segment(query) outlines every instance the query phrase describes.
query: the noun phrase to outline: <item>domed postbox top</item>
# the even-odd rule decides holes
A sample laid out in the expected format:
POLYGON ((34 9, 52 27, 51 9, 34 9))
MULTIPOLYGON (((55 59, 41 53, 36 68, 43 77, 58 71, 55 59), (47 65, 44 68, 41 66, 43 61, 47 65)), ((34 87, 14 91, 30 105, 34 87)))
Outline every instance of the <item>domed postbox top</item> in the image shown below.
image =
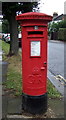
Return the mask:
POLYGON ((21 21, 25 20, 34 19, 39 20, 37 19, 41 20, 45 20, 48 21, 48 22, 52 20, 52 16, 42 13, 34 12, 27 12, 29 13, 24 13, 17 16, 16 15, 16 20, 20 20, 18 21, 23 20, 21 21))

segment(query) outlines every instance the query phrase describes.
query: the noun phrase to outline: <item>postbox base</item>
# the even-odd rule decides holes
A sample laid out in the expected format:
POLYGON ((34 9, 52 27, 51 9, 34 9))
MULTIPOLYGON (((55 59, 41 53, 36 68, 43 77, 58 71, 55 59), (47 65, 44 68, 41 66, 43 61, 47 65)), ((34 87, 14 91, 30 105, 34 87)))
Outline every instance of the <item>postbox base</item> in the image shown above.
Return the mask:
POLYGON ((43 94, 45 95, 35 96, 30 96, 23 93, 22 96, 22 110, 23 110, 32 114, 41 114, 46 112, 47 110, 47 93, 43 94))

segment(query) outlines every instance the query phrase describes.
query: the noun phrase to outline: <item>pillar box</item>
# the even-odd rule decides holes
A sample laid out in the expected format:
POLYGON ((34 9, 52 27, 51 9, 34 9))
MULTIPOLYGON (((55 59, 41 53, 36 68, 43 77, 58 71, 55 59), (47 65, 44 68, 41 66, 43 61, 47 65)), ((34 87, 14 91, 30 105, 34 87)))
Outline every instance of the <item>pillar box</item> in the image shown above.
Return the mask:
POLYGON ((48 22, 52 20, 52 16, 47 15, 42 13, 33 12, 29 12, 27 13, 21 14, 17 16, 16 17, 16 21, 17 19, 20 23, 22 32, 22 77, 23 75, 22 86, 23 89, 22 94, 22 108, 28 112, 32 113, 33 114, 39 114, 45 112, 46 112, 47 108, 47 42, 48 34, 47 30, 48 22))

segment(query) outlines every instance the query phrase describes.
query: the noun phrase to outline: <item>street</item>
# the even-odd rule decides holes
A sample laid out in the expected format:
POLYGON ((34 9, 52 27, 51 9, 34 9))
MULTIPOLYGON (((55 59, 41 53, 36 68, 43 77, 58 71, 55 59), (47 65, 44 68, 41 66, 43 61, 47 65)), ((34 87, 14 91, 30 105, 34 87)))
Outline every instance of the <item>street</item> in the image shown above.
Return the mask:
POLYGON ((64 42, 58 41, 54 40, 56 41, 52 40, 49 40, 48 43, 48 57, 49 55, 48 60, 48 68, 51 73, 55 75, 60 75, 64 77, 64 42))
POLYGON ((64 87, 65 83, 64 74, 64 49, 66 44, 63 43, 65 42, 53 40, 49 40, 48 43, 48 78, 53 84, 62 95, 64 95, 64 87))

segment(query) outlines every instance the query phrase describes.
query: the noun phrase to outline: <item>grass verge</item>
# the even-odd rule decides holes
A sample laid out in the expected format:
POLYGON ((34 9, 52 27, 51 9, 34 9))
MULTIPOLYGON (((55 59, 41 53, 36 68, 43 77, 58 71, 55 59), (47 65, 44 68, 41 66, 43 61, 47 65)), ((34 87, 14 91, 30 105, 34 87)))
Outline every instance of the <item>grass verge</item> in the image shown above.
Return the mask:
MULTIPOLYGON (((6 87, 6 89, 15 91, 14 94, 15 95, 21 95, 22 93, 22 72, 20 71, 22 71, 21 67, 22 69, 21 64, 21 60, 22 62, 21 57, 21 52, 19 52, 17 56, 7 57, 6 55, 8 54, 9 50, 9 44, 4 42, 2 42, 2 48, 5 54, 3 56, 3 60, 5 60, 9 63, 8 68, 7 77, 7 81, 4 83, 6 87)), ((47 84, 48 94, 49 97, 58 98, 56 97, 61 97, 60 93, 59 93, 49 80, 48 80, 47 84)))
POLYGON ((54 86, 50 81, 49 79, 47 82, 48 95, 49 97, 56 98, 60 98, 61 96, 61 95, 54 86))
POLYGON ((8 61, 7 55, 9 52, 10 45, 7 43, 3 41, 2 42, 2 49, 4 53, 2 57, 4 58, 2 59, 6 61, 7 59, 8 61))

